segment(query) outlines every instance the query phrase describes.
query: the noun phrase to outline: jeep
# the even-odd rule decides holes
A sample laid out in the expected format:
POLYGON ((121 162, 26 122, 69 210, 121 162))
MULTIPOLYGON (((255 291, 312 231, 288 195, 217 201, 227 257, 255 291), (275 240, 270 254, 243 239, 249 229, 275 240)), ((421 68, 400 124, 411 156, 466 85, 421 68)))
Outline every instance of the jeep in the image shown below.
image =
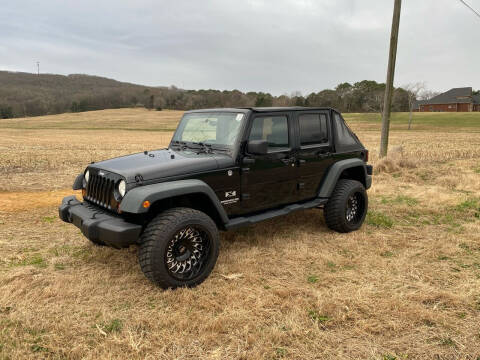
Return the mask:
POLYGON ((287 107, 283 108, 233 108, 194 110, 185 112, 167 149, 147 151, 90 164, 74 181, 73 189, 82 191, 82 202, 74 196, 65 197, 59 209, 59 216, 63 221, 74 224, 93 244, 122 248, 135 244, 139 246, 138 256, 141 269, 148 279, 162 288, 190 287, 198 285, 208 277, 216 262, 219 251, 219 230, 225 231, 305 209, 323 208, 326 225, 334 231, 345 233, 357 230, 364 221, 368 206, 366 189, 370 188, 372 180, 372 166, 368 164, 368 151, 346 124, 340 113, 332 108, 287 107))

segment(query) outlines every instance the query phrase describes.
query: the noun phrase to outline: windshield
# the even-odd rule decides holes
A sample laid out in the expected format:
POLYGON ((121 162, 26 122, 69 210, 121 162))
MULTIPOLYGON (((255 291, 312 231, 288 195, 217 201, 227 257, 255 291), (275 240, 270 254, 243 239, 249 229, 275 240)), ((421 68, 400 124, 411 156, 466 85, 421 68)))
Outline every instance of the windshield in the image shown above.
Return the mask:
POLYGON ((185 142, 200 143, 212 145, 231 146, 234 144, 238 136, 245 117, 244 113, 228 113, 215 112, 211 113, 191 113, 184 115, 173 137, 172 141, 185 142))

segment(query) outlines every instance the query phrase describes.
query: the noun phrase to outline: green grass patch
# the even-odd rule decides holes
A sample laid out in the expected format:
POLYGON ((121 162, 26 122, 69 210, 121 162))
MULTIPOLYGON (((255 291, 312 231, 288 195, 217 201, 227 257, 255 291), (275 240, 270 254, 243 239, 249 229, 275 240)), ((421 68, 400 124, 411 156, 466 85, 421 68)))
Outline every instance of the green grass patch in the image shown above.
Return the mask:
POLYGON ((468 200, 462 202, 456 206, 455 207, 454 209, 459 212, 465 212, 471 210, 479 210, 480 212, 480 200, 475 198, 470 198, 472 199, 466 199, 468 200))
POLYGON ((56 219, 58 217, 54 216, 47 216, 43 217, 42 221, 46 223, 53 223, 56 219))
POLYGON ((49 352, 49 349, 40 345, 36 344, 32 344, 30 348, 32 352, 36 353, 43 352, 49 352))
POLYGON ((468 254, 470 255, 474 253, 473 252, 469 245, 465 243, 460 243, 458 246, 462 249, 468 254))
POLYGON ((102 323, 100 324, 100 328, 106 333, 108 334, 113 333, 117 333, 121 331, 123 327, 123 322, 119 319, 114 319, 107 323, 102 323))
POLYGON ((326 264, 326 265, 329 269, 330 271, 335 272, 337 270, 337 266, 334 262, 330 261, 329 260, 326 264))
POLYGON ((380 254, 383 257, 387 257, 387 258, 395 256, 394 255, 394 253, 390 251, 385 251, 380 254))
POLYGON ((432 218, 431 222, 429 222, 429 224, 434 225, 446 225, 450 227, 450 230, 458 230, 461 226, 462 225, 458 222, 459 218, 456 214, 449 212, 445 214, 435 214, 432 218))
POLYGON ((380 228, 392 228, 394 224, 394 220, 387 215, 382 212, 373 210, 369 210, 367 214, 367 216, 366 220, 368 225, 374 226, 380 228))
POLYGON ((444 338, 440 339, 440 345, 445 346, 455 347, 457 346, 454 340, 449 337, 444 338))
POLYGON ((382 197, 381 203, 384 204, 405 204, 409 206, 414 206, 418 204, 418 200, 412 197, 411 197, 404 195, 400 195, 394 198, 388 197, 382 197))
POLYGON ((46 268, 48 264, 47 263, 45 259, 39 254, 32 254, 21 260, 10 262, 10 266, 16 267, 14 266, 34 266, 40 268, 46 268))
POLYGON ((397 357, 389 354, 384 354, 382 358, 384 360, 397 360, 397 357))
POLYGON ((277 358, 282 358, 286 356, 287 354, 287 350, 284 348, 279 347, 275 349, 275 353, 277 358))
POLYGON ((310 275, 307 279, 308 282, 310 283, 314 283, 318 282, 319 279, 318 276, 314 275, 310 275))
POLYGON ((318 323, 326 324, 332 320, 329 316, 324 314, 320 314, 317 310, 309 310, 308 313, 309 317, 314 321, 318 323))
POLYGON ((54 265, 55 270, 59 270, 60 271, 65 269, 65 265, 60 263, 58 263, 54 265))

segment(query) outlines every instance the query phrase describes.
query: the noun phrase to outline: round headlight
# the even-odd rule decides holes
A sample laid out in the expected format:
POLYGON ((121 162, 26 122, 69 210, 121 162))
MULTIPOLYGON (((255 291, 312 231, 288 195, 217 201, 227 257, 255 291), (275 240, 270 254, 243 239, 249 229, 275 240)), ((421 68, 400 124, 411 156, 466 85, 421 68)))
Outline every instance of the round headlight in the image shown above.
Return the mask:
POLYGON ((122 197, 125 196, 126 190, 126 182, 123 180, 121 180, 118 184, 118 188, 117 188, 119 193, 122 197))
POLYGON ((85 173, 84 177, 87 183, 89 180, 89 174, 90 176, 88 169, 85 173))

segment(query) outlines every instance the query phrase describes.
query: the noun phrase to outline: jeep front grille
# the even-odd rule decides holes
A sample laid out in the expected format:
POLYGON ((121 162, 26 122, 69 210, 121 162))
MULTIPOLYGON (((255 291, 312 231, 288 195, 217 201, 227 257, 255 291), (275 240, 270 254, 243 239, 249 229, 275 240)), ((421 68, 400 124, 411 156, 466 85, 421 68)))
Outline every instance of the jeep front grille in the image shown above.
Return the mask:
POLYGON ((86 195, 83 197, 87 200, 93 203, 108 209, 116 210, 117 201, 115 199, 114 194, 114 190, 115 184, 114 180, 103 177, 96 174, 91 174, 89 181, 86 188, 86 195))

